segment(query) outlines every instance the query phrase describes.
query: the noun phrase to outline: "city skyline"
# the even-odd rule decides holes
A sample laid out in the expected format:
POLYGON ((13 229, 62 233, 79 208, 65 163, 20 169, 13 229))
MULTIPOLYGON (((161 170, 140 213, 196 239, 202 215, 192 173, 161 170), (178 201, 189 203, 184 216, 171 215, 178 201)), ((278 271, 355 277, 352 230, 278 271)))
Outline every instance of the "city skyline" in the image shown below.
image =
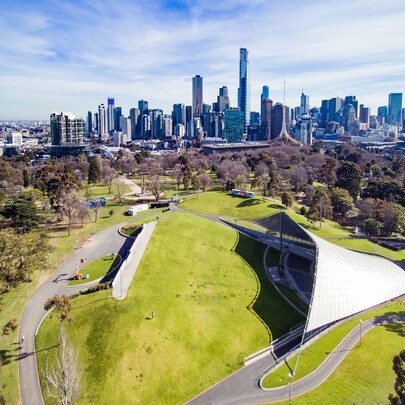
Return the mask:
POLYGON ((36 4, 26 1, 5 0, 2 4, 2 14, 0 20, 0 85, 2 92, 0 103, 0 120, 48 120, 52 111, 70 111, 84 119, 88 110, 96 112, 99 105, 114 96, 116 105, 122 107, 125 115, 141 99, 148 100, 150 108, 160 108, 169 114, 176 103, 192 104, 192 76, 201 75, 204 79, 203 102, 211 105, 217 99, 219 88, 227 85, 231 107, 236 107, 239 76, 239 48, 248 48, 250 65, 251 111, 260 111, 260 96, 263 85, 269 86, 271 99, 275 102, 283 100, 283 80, 287 82, 286 105, 299 107, 301 91, 310 96, 310 106, 320 106, 323 99, 353 95, 376 115, 378 106, 388 105, 388 93, 402 93, 405 89, 405 63, 402 22, 405 16, 405 6, 394 0, 384 2, 359 0, 331 3, 315 0, 310 6, 294 0, 282 5, 274 1, 224 1, 219 4, 209 1, 140 1, 135 5, 128 1, 113 4, 83 1, 57 2, 53 0, 43 0, 36 4))

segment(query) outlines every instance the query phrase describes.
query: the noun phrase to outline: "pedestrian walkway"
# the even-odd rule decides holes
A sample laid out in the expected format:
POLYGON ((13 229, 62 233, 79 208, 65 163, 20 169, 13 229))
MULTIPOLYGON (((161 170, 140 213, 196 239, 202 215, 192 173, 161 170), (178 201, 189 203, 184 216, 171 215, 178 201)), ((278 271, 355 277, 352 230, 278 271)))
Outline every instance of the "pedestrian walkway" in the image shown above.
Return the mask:
POLYGON ((156 225, 157 221, 153 221, 145 225, 141 233, 137 237, 129 253, 120 268, 112 284, 113 291, 112 292, 113 297, 119 300, 123 300, 126 296, 130 285, 134 276, 145 251, 156 225))

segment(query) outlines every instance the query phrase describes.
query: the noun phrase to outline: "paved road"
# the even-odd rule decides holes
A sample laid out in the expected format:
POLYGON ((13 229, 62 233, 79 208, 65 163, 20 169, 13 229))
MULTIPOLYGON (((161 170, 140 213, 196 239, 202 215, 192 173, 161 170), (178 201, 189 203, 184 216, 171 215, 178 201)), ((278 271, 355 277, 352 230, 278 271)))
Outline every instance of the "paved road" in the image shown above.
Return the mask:
POLYGON ((71 295, 79 291, 85 287, 81 286, 66 289, 69 278, 73 276, 76 271, 76 264, 79 263, 80 258, 85 258, 89 262, 101 256, 113 253, 120 253, 123 257, 125 252, 129 250, 134 240, 127 239, 118 234, 118 230, 122 224, 118 224, 91 237, 85 243, 70 256, 68 260, 57 269, 33 294, 28 301, 24 310, 22 317, 20 331, 20 342, 23 335, 24 337, 24 343, 20 343, 19 356, 19 375, 21 399, 23 405, 38 405, 43 404, 43 400, 39 383, 38 372, 36 362, 34 334, 39 323, 46 313, 43 307, 46 300, 56 294, 63 295, 71 295))
MULTIPOLYGON (((288 400, 290 394, 291 398, 302 395, 320 385, 330 376, 351 350, 355 350, 360 349, 360 325, 352 330, 338 346, 327 358, 318 369, 306 377, 298 381, 292 383, 290 387, 286 386, 273 389, 262 389, 259 385, 260 378, 267 369, 276 363, 275 358, 270 354, 254 363, 241 369, 188 402, 191 405, 246 405, 276 402, 286 400, 288 400)), ((369 330, 382 324, 397 322, 405 322, 405 317, 385 317, 378 319, 371 319, 362 323, 361 328, 361 335, 364 336, 369 330)))

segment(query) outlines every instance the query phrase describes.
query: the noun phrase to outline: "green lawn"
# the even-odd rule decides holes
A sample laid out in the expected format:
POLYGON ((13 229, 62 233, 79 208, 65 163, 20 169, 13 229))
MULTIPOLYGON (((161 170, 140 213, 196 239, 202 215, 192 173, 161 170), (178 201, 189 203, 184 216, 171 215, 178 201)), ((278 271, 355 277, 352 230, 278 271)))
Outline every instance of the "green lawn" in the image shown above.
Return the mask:
MULTIPOLYGON (((369 319, 375 316, 380 316, 386 313, 403 313, 403 307, 400 303, 400 299, 383 305, 378 308, 358 316, 333 329, 327 334, 320 338, 307 348, 302 351, 296 375, 294 379, 299 380, 315 370, 337 346, 341 341, 353 328, 359 324, 360 319, 365 320, 369 319)), ((263 386, 268 388, 286 385, 288 381, 287 377, 289 370, 287 366, 283 365, 267 376, 263 381, 263 386)), ((295 366, 297 355, 287 361, 293 369, 295 366)), ((387 339, 396 337, 396 334, 389 334, 387 339)), ((390 345, 390 340, 384 340, 384 345, 390 345)), ((405 326, 402 326, 402 335, 405 331, 405 326)), ((370 380, 373 381, 373 376, 370 374, 370 380)), ((353 373, 352 379, 356 374, 353 373)), ((374 346, 374 349, 380 346, 374 346)))
POLYGON ((403 325, 392 329, 390 325, 377 327, 362 337, 362 347, 356 346, 348 355, 327 381, 320 386, 309 392, 292 400, 293 405, 330 404, 388 404, 388 395, 394 392, 395 375, 392 369, 392 358, 404 348, 403 338, 405 331, 405 326, 403 325))
MULTIPOLYGON (((80 351, 80 359, 85 368, 81 396, 77 403, 182 403, 222 379, 241 366, 246 356, 268 345, 270 340, 279 336, 303 320, 273 290, 262 267, 262 262, 265 246, 216 223, 187 214, 176 213, 160 219, 125 300, 119 301, 111 299, 108 290, 74 299, 74 322, 68 325, 71 338, 80 351), (149 320, 151 311, 155 312, 155 319, 149 320)), ((49 319, 44 322, 37 340, 39 369, 44 369, 47 359, 55 350, 57 339, 57 329, 49 319)))
POLYGON ((84 284, 101 278, 112 270, 121 263, 121 257, 116 254, 113 255, 110 255, 101 257, 87 264, 79 269, 80 273, 81 273, 83 278, 78 280, 71 280, 68 284, 68 286, 72 286, 77 285, 84 284), (85 278, 87 274, 90 278, 85 278))

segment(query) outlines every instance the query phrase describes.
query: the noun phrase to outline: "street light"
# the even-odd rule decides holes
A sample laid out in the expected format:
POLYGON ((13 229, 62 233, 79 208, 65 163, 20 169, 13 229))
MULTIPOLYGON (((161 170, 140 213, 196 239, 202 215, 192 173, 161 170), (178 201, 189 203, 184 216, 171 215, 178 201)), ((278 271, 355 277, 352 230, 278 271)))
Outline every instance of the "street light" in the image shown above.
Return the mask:
POLYGON ((294 376, 294 373, 288 373, 288 404, 290 405, 291 403, 291 380, 294 376))
POLYGON ((359 326, 360 336, 359 345, 361 348, 362 338, 362 322, 363 322, 361 318, 360 321, 359 326))

